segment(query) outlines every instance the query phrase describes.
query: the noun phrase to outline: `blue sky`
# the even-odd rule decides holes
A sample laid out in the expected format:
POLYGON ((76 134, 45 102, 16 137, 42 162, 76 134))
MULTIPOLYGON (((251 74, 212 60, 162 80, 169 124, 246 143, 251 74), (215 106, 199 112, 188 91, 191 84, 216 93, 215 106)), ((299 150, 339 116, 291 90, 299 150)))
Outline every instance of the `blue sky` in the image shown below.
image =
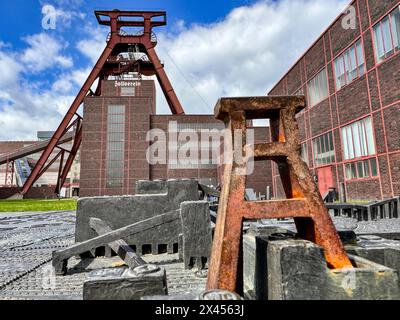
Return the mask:
MULTIPOLYGON (((94 10, 111 10, 115 8, 122 10, 167 10, 168 25, 164 27, 164 31, 174 32, 176 24, 181 20, 188 24, 208 24, 220 21, 234 8, 254 3, 254 0, 224 0, 214 1, 210 0, 198 1, 177 0, 173 1, 157 0, 112 0, 98 0, 94 1, 72 0, 15 0, 9 1, 1 0, 0 5, 1 12, 10 12, 0 19, 0 30, 7 30, 0 37, 0 41, 8 44, 15 50, 22 50, 27 47, 26 37, 43 32, 42 23, 43 16, 42 9, 43 5, 49 4, 60 10, 70 10, 84 15, 73 17, 66 23, 60 22, 56 30, 48 30, 47 33, 71 43, 81 38, 86 26, 91 24, 96 25, 97 21, 94 15, 94 10)), ((53 70, 46 70, 40 74, 27 74, 25 78, 33 81, 40 79, 46 85, 59 75, 53 70)), ((65 51, 75 59, 75 67, 85 66, 91 60, 86 56, 70 48, 65 51)), ((104 31, 108 29, 103 27, 104 31)))
MULTIPOLYGON (((221 96, 264 95, 344 8, 349 0, 205 0, 199 1, 177 0, 95 0, 91 1, 75 0, 1 0, 0 8, 3 15, 0 21, 0 129, 0 139, 18 140, 35 138, 37 130, 52 130, 56 128, 105 45, 107 27, 99 27, 93 13, 94 9, 149 10, 167 10, 168 26, 155 29, 159 40, 157 50, 173 85, 187 113, 196 114, 211 113, 216 100, 221 96), (42 9, 44 5, 53 5, 57 11, 56 30, 47 30, 42 27, 42 9)), ((157 112, 162 113, 170 112, 159 89, 157 95, 157 112)))

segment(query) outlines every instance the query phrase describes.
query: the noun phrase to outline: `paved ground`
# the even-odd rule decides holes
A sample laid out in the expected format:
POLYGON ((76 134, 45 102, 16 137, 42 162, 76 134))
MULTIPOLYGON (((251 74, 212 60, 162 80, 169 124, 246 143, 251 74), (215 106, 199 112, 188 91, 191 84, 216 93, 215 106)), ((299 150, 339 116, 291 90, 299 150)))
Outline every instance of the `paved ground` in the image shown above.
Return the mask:
MULTIPOLYGON (((49 212, 47 213, 0 213, 0 300, 5 299, 82 299, 82 287, 89 271, 101 268, 117 266, 120 261, 119 257, 111 258, 99 258, 91 260, 70 259, 68 267, 70 272, 65 276, 53 276, 53 270, 51 266, 51 256, 52 252, 69 246, 74 243, 75 212, 49 212)), ((193 271, 184 270, 182 263, 178 262, 178 255, 143 256, 147 262, 157 264, 166 268, 169 293, 173 295, 200 292, 204 290, 206 278, 197 277, 193 271)), ((334 222, 339 230, 353 230, 358 234, 400 234, 400 219, 388 219, 369 222, 358 222, 349 218, 334 217, 334 222)), ((279 221, 261 221, 265 224, 277 225, 289 229, 294 230, 293 220, 279 221)))
MULTIPOLYGON (((344 217, 332 217, 333 221, 337 229, 338 230, 345 231, 343 230, 350 231, 348 230, 354 231, 357 235, 366 234, 376 234, 384 237, 386 233, 388 235, 394 235, 398 234, 400 240, 400 218, 395 219, 383 219, 375 221, 365 221, 359 222, 355 219, 344 217)), ((288 219, 283 221, 269 220, 262 220, 262 225, 273 226, 278 226, 294 232, 296 231, 295 225, 293 219, 288 219)))
MULTIPOLYGON (((51 266, 51 256, 52 252, 69 246, 74 243, 75 212, 49 212, 47 213, 0 213, 0 300, 5 299, 82 299, 82 287, 89 271, 101 268, 116 266, 121 261, 118 257, 112 258, 99 258, 91 260, 70 259, 68 266, 70 272, 65 276, 54 276, 53 270, 51 266)), ((174 294, 196 293, 204 290, 206 278, 197 277, 193 271, 184 270, 183 263, 177 262, 178 255, 160 255, 158 256, 146 256, 142 257, 148 262, 157 264, 166 267, 169 293, 174 294)))

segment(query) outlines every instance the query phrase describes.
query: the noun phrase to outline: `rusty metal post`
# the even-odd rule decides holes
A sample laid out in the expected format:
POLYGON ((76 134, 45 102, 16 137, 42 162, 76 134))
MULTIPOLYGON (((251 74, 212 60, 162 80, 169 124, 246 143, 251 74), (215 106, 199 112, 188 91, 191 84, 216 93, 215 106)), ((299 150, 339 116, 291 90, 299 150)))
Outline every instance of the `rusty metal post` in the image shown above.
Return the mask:
POLYGON ((215 232, 207 284, 207 289, 222 289, 240 293, 242 284, 240 267, 242 263, 241 250, 242 224, 245 219, 261 219, 294 218, 299 236, 303 238, 314 242, 323 248, 327 262, 331 268, 353 268, 351 264, 320 194, 307 166, 301 158, 298 127, 295 117, 296 113, 305 107, 305 99, 301 96, 279 97, 226 98, 220 99, 215 109, 216 118, 224 121, 227 128, 233 132, 238 129, 242 131, 242 147, 246 161, 242 162, 234 161, 225 165, 223 187, 221 195, 215 232), (257 160, 273 160, 278 164, 287 199, 283 200, 263 201, 245 201, 245 189, 247 162, 253 158, 257 160), (248 120, 269 118, 271 122, 271 143, 251 145, 246 144, 246 125, 248 120))

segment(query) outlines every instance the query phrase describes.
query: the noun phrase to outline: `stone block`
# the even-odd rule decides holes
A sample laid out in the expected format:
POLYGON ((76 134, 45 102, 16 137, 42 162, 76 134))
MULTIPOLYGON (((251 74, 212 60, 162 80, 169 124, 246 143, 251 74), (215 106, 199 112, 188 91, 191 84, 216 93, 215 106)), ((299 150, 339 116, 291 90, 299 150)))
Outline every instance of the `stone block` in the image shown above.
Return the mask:
MULTIPOLYGON (((97 218, 102 220, 114 230, 170 211, 179 209, 182 202, 187 201, 194 201, 198 200, 198 184, 196 180, 182 179, 184 180, 152 181, 140 181, 137 186, 138 194, 133 196, 94 197, 86 198, 82 198, 78 201, 75 238, 76 242, 82 242, 97 236, 95 232, 90 228, 89 222, 90 218, 97 218), (148 191, 151 194, 143 194, 148 191), (156 192, 164 192, 157 195, 156 192)), ((173 246, 178 244, 178 237, 181 232, 181 222, 177 220, 154 228, 148 232, 134 235, 123 239, 130 245, 135 248, 138 255, 153 253, 158 250, 159 245, 168 247, 168 251, 172 251, 173 246)))
POLYGON ((195 296, 191 294, 184 294, 182 295, 170 295, 164 296, 166 295, 152 296, 146 296, 141 298, 141 300, 145 300, 162 301, 182 301, 193 300, 197 300, 195 296))
POLYGON ((190 202, 183 202, 181 205, 182 240, 183 247, 183 257, 185 268, 190 269, 196 267, 199 269, 204 269, 210 256, 212 243, 212 232, 210 218, 210 212, 208 202, 204 201, 194 201, 190 202))
POLYGON ((374 262, 396 270, 400 275, 400 241, 394 240, 385 239, 378 236, 372 235, 362 235, 358 237, 357 245, 346 246, 346 250, 351 253, 374 262))
POLYGON ((166 194, 168 191, 168 185, 167 180, 153 180, 155 181, 149 180, 140 180, 136 182, 136 194, 146 195, 155 194, 166 194))
POLYGON ((128 268, 122 268, 102 269, 91 272, 88 276, 88 280, 84 282, 83 289, 83 300, 140 300, 143 296, 164 295, 168 294, 165 269, 152 265, 143 265, 132 270, 128 268))
POLYGON ((332 270, 328 268, 321 248, 313 243, 302 240, 269 241, 267 252, 268 274, 268 299, 273 300, 395 300, 400 299, 400 293, 398 273, 394 270, 357 256, 348 255, 356 268, 332 270))
POLYGON ((267 254, 267 249, 269 241, 280 240, 295 237, 291 232, 283 233, 281 228, 264 226, 262 229, 257 229, 256 233, 254 227, 251 232, 243 236, 243 272, 244 294, 244 298, 252 300, 268 300, 268 277, 267 254), (262 235, 255 236, 253 233, 259 234, 262 230, 262 235))

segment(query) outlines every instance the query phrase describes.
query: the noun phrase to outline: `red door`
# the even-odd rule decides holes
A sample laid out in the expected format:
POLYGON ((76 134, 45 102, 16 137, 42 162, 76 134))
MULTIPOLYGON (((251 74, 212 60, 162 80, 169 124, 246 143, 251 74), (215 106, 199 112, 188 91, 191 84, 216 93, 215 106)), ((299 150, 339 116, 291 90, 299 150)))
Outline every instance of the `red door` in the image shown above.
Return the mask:
POLYGON ((328 192, 329 188, 334 187, 333 180, 332 168, 330 165, 329 167, 325 167, 317 169, 318 183, 319 190, 322 196, 323 196, 328 192))

